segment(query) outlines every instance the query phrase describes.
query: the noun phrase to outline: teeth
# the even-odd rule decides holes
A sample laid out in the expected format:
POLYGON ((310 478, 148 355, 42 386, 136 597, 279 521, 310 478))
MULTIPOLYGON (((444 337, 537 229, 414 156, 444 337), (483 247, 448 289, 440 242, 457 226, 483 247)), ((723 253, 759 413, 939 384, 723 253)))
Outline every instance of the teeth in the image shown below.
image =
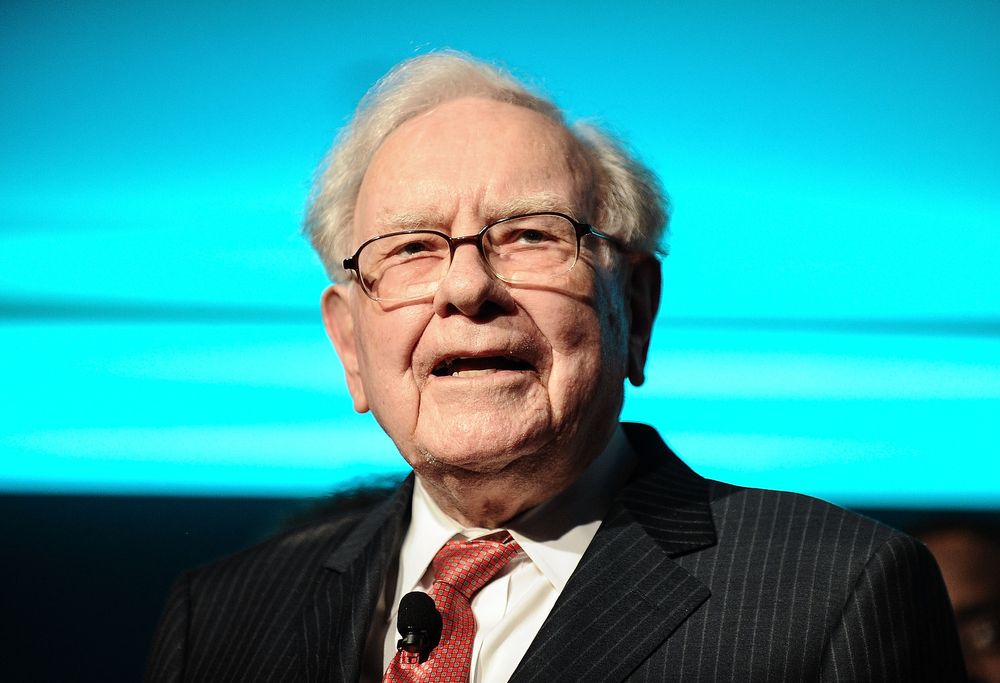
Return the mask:
POLYGON ((454 358, 440 364, 434 369, 433 374, 437 376, 468 377, 473 377, 507 370, 512 371, 531 371, 531 366, 525 362, 512 357, 500 356, 482 356, 484 357, 454 358))
POLYGON ((495 373, 496 369, 480 369, 476 370, 459 370, 452 372, 451 377, 475 377, 495 373))

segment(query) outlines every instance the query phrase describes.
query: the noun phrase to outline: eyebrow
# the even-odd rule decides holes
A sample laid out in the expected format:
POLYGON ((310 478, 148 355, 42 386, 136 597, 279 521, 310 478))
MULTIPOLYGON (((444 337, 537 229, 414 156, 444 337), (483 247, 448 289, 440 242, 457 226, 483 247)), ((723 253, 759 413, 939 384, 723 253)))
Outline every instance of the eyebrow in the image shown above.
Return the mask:
POLYGON ((562 196, 552 193, 544 192, 517 198, 497 205, 487 205, 485 214, 489 222, 508 217, 525 214, 543 212, 556 212, 574 215, 568 203, 562 196))
MULTIPOLYGON (((503 218, 526 214, 544 212, 555 212, 573 215, 568 202, 562 197, 554 193, 543 192, 516 198, 496 204, 486 203, 482 209, 486 225, 503 218)), ((385 231, 396 231, 418 229, 440 229, 449 225, 451 220, 443 214, 435 210, 415 210, 387 214, 379 219, 379 227, 385 231)))
POLYGON ((409 211, 389 214, 380 218, 378 224, 382 230, 395 231, 417 229, 436 228, 447 222, 441 213, 433 212, 409 211))

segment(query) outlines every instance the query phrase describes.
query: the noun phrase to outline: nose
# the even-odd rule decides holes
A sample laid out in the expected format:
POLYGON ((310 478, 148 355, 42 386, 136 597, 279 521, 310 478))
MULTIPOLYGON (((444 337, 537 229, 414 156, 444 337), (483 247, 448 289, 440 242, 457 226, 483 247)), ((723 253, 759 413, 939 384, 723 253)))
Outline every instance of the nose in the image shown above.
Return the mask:
POLYGON ((515 304, 507 287, 494 276, 474 243, 465 243, 457 246, 449 269, 439 286, 433 301, 436 314, 443 317, 458 314, 473 318, 493 317, 514 310, 515 304))

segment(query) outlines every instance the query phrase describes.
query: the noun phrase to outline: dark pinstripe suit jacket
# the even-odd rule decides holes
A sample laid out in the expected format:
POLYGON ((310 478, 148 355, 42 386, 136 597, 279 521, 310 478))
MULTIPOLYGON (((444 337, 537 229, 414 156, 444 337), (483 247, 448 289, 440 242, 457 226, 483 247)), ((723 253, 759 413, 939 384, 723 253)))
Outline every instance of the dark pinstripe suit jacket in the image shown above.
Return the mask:
MULTIPOLYGON (((805 496, 731 486, 699 477, 671 453, 651 428, 626 424, 626 434, 641 458, 637 472, 622 492, 511 680, 518 681, 964 681, 959 647, 943 586, 932 558, 920 543, 880 524, 805 496)), ((383 581, 396 556, 408 521, 412 484, 409 480, 393 498, 369 513, 338 518, 281 536, 243 553, 181 577, 170 596, 151 655, 147 681, 356 681, 362 650, 383 581)))

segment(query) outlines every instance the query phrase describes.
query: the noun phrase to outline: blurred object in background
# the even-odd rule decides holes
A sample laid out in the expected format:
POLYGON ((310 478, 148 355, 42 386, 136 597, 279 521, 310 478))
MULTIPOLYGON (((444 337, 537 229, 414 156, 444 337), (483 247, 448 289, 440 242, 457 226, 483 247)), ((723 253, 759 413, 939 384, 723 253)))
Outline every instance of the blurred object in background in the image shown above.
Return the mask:
POLYGON ((918 530, 916 534, 928 547, 934 555, 941 569, 955 613, 970 679, 982 683, 1000 683, 1000 524, 991 525, 956 517, 937 521, 918 530))

